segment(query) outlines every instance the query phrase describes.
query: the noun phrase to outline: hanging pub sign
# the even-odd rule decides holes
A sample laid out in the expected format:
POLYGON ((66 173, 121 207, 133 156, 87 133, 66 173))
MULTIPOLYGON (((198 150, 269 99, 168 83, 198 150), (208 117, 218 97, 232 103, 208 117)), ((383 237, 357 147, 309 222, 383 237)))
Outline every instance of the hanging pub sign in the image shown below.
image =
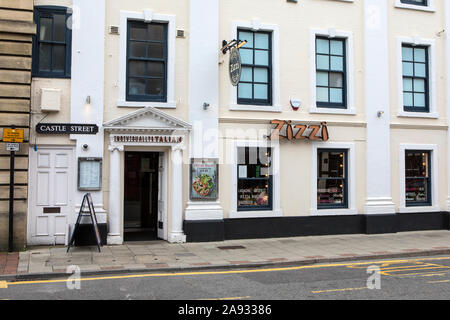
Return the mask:
POLYGON ((95 124, 80 124, 58 123, 40 123, 36 125, 36 132, 42 134, 94 134, 98 133, 99 127, 95 124))
POLYGON ((230 50, 229 71, 231 83, 233 86, 237 86, 240 80, 242 67, 241 66, 241 59, 239 51, 237 48, 233 48, 230 50))
POLYGON ((329 138, 328 130, 326 122, 321 122, 320 125, 315 125, 293 124, 291 120, 271 120, 271 124, 275 124, 276 126, 268 138, 270 140, 286 139, 290 141, 295 140, 318 140, 327 141, 329 138))
POLYGON ((192 158, 190 166, 191 167, 190 174, 190 199, 198 201, 208 201, 217 200, 218 196, 218 166, 217 159, 198 159, 192 158))

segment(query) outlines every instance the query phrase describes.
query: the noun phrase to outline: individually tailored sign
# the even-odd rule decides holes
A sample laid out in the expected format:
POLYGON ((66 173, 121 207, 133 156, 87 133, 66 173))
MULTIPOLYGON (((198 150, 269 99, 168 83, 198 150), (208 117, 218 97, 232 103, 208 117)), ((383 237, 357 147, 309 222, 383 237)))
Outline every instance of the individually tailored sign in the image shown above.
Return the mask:
POLYGON ((291 120, 271 120, 271 124, 275 124, 276 126, 268 138, 271 140, 286 139, 290 141, 295 140, 320 140, 325 141, 329 140, 328 128, 326 122, 321 122, 320 125, 315 125, 293 124, 291 120))
POLYGON ((40 123, 36 125, 36 132, 42 134, 94 134, 98 133, 99 127, 95 124, 81 124, 59 123, 40 123))
POLYGON ((3 142, 20 143, 24 142, 23 141, 24 135, 24 130, 22 129, 3 128, 3 142))
POLYGON ((190 168, 191 166, 190 175, 191 182, 190 185, 190 199, 202 201, 207 200, 217 200, 218 196, 218 166, 217 159, 191 159, 190 168))
POLYGON ((241 66, 241 59, 239 51, 237 48, 234 48, 230 50, 230 54, 229 69, 230 79, 233 86, 237 86, 240 80, 242 67, 241 66))

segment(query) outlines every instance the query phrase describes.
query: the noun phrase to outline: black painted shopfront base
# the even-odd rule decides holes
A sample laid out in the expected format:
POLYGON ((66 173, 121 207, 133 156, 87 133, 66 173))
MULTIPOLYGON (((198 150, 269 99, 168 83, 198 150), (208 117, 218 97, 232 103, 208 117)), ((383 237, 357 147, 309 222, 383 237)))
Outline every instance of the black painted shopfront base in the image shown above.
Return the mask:
POLYGON ((430 213, 405 213, 389 214, 330 216, 294 217, 252 218, 213 220, 184 221, 184 231, 187 237, 187 242, 195 242, 218 241, 237 239, 272 238, 281 237, 307 236, 318 235, 359 234, 378 234, 425 230, 450 230, 450 212, 432 212, 430 213))

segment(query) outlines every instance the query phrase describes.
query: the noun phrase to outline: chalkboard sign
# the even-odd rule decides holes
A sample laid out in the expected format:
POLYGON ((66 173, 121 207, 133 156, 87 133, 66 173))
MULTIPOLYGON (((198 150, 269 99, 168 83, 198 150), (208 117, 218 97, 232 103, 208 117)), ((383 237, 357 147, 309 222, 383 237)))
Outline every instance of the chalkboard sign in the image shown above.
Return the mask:
POLYGON ((101 252, 100 246, 102 245, 96 217, 93 203, 92 198, 90 193, 86 193, 83 198, 78 217, 70 240, 68 245, 67 252, 68 252, 75 239, 75 235, 78 230, 79 225, 83 216, 90 216, 94 234, 98 248, 99 252, 101 252), (87 204, 88 211, 83 210, 87 204))

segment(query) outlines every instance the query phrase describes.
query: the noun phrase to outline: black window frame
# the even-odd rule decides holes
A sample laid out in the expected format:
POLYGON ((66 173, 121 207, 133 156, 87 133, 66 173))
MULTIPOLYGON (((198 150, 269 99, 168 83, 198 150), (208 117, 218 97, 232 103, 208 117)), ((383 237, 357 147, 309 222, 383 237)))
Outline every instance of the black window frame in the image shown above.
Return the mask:
POLYGON ((402 66, 402 96, 405 92, 412 94, 413 106, 406 106, 403 99, 403 110, 406 112, 421 112, 430 113, 430 94, 429 61, 429 46, 419 45, 415 45, 404 43, 402 43, 402 48, 412 48, 413 56, 413 61, 404 60, 403 55, 401 60, 402 66), (414 107, 414 93, 423 93, 414 91, 414 79, 421 79, 425 82, 424 87, 425 93, 425 107, 414 107), (414 49, 425 49, 425 77, 415 76, 415 64, 424 64, 421 62, 415 62, 415 53, 414 49), (413 63, 413 76, 405 76, 403 70, 403 62, 413 63), (412 81, 412 91, 404 91, 403 80, 406 78, 410 78, 412 81))
MULTIPOLYGON (((126 44, 127 48, 126 59, 126 101, 147 102, 167 102, 167 94, 168 58, 168 23, 160 22, 146 22, 141 20, 127 19, 127 37, 126 44), (129 93, 130 71, 129 65, 130 61, 149 61, 162 62, 164 63, 163 86, 163 93, 160 95, 152 95, 148 94, 138 95, 129 93), (163 58, 154 58, 130 57, 130 41, 141 41, 159 43, 163 43, 163 49, 164 51, 163 58), (141 24, 146 25, 153 24, 162 25, 164 28, 164 41, 148 40, 148 28, 146 28, 146 40, 130 40, 131 32, 131 26, 134 24, 141 24)), ((155 79, 160 77, 142 76, 131 76, 134 78, 155 79)))
MULTIPOLYGON (((328 102, 317 101, 316 97, 316 107, 321 108, 347 109, 347 65, 347 38, 337 37, 332 38, 325 36, 316 36, 315 41, 315 69, 316 77, 318 72, 328 72, 328 86, 326 86, 328 89, 328 102), (318 69, 317 60, 318 55, 327 55, 322 53, 318 53, 317 46, 317 40, 320 39, 329 41, 341 41, 343 48, 343 52, 342 56, 334 54, 328 53, 329 61, 329 67, 327 70, 323 69, 318 69), (342 88, 334 87, 330 87, 330 73, 341 73, 343 78, 342 88), (342 89, 342 103, 330 102, 330 88, 342 89), (343 59, 343 70, 339 71, 331 70, 331 56, 342 57, 343 59)), ((318 86, 316 81, 316 91, 318 87, 325 88, 324 86, 318 86)))
POLYGON ((432 151, 430 150, 409 149, 405 151, 405 204, 406 207, 429 206, 432 206, 432 189, 431 191, 432 185, 432 167, 431 163, 432 151), (408 152, 415 153, 419 152, 427 154, 428 166, 427 171, 429 176, 425 177, 407 177, 406 173, 407 167, 406 169, 407 154, 408 152), (407 194, 406 185, 406 180, 409 179, 421 179, 419 178, 427 179, 427 201, 418 201, 412 202, 406 200, 406 192, 407 194))
MULTIPOLYGON (((241 163, 237 163, 237 187, 236 191, 237 197, 239 196, 238 190, 239 186, 239 181, 242 180, 253 181, 257 180, 259 181, 268 180, 268 206, 242 206, 238 205, 239 199, 238 197, 236 205, 238 211, 269 211, 273 210, 273 173, 272 169, 273 159, 273 148, 268 146, 269 147, 257 147, 243 146, 238 148, 256 148, 259 150, 261 148, 266 148, 266 150, 270 150, 268 171, 269 171, 268 175, 268 179, 266 178, 239 178, 239 165, 243 165, 241 163)), ((246 159, 246 165, 249 159, 246 159)), ((258 150, 257 153, 259 155, 258 150)), ((247 152, 244 153, 247 154, 247 152)))
POLYGON ((237 91, 237 104, 244 105, 271 106, 273 105, 272 98, 272 69, 273 71, 272 62, 272 31, 255 31, 242 28, 237 28, 237 36, 240 40, 240 33, 243 32, 252 33, 253 37, 253 45, 255 45, 255 34, 268 34, 268 49, 259 49, 254 47, 252 48, 245 48, 245 45, 238 50, 252 50, 253 56, 253 64, 241 64, 242 68, 247 67, 252 68, 252 81, 240 81, 239 83, 250 83, 252 86, 252 98, 239 98, 239 84, 236 89, 237 91), (254 84, 267 84, 267 99, 254 99, 254 84), (256 82, 254 80, 254 68, 263 68, 267 69, 268 75, 268 83, 256 82), (268 65, 255 65, 255 51, 268 51, 268 65))
MULTIPOLYGON (((349 175, 349 170, 348 166, 349 162, 348 159, 349 149, 322 148, 317 148, 317 176, 316 187, 318 184, 319 180, 343 180, 343 186, 344 200, 342 204, 321 204, 317 201, 317 210, 324 209, 348 209, 349 207, 348 183, 349 175), (344 178, 334 177, 320 177, 320 172, 319 159, 320 161, 319 153, 322 152, 333 152, 344 153, 344 171, 343 169, 344 174, 344 178)), ((319 191, 317 187, 316 198, 319 194, 319 191)))
MULTIPOLYGON (((34 21, 37 27, 36 33, 33 37, 32 72, 32 77, 51 78, 71 78, 71 67, 72 45, 72 30, 67 25, 68 21, 70 21, 72 14, 71 8, 60 6, 34 6, 34 21), (65 61, 64 72, 52 71, 39 71, 40 52, 39 48, 41 43, 44 43, 52 45, 65 45, 65 61), (40 35, 41 17, 50 17, 53 19, 53 14, 65 14, 65 42, 50 40, 40 40, 40 35)), ((53 46, 51 51, 53 52, 53 46)), ((51 59, 53 59, 53 53, 51 59)))
POLYGON ((428 1, 426 0, 421 0, 421 2, 414 1, 410 0, 401 0, 400 2, 404 4, 408 4, 422 6, 428 6, 428 1))

